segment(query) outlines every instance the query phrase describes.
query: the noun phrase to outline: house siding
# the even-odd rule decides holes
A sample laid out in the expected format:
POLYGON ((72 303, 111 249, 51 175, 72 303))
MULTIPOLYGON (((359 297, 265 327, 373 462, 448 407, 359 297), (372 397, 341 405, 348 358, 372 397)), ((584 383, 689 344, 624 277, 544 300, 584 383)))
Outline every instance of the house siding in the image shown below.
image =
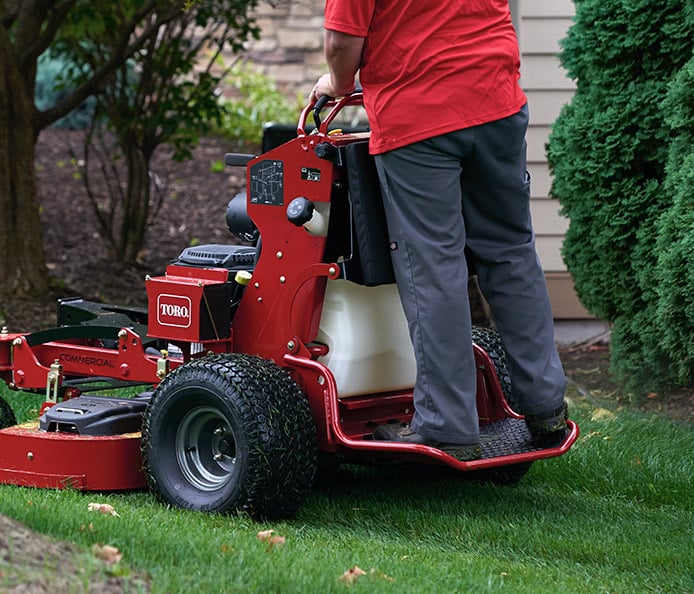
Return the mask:
MULTIPOLYGON (((559 202, 550 198, 551 176, 547 162, 545 146, 553 123, 563 106, 571 100, 574 86, 561 67, 557 56, 561 40, 571 24, 574 13, 573 0, 511 0, 512 11, 518 33, 522 62, 521 83, 528 97, 530 112, 530 122, 527 136, 528 146, 528 168, 532 181, 531 211, 535 228, 538 254, 546 275, 555 318, 562 319, 592 318, 577 300, 571 277, 561 257, 561 245, 569 223, 560 213, 559 202)), ((248 45, 248 56, 294 98, 298 94, 306 96, 317 78, 325 71, 322 43, 324 0, 296 0, 292 2, 281 2, 274 8, 266 3, 261 4, 257 13, 262 32, 260 39, 248 45)))
POLYGON ((545 272, 555 319, 580 319, 592 317, 579 302, 575 292, 573 281, 561 256, 561 248, 564 236, 568 228, 568 220, 560 214, 560 204, 550 197, 551 177, 546 155, 546 147, 553 122, 558 116, 563 105, 570 101, 574 91, 574 83, 566 75, 559 62, 560 41, 565 36, 574 16, 574 8, 572 0, 516 0, 516 19, 522 63, 521 72, 521 83, 527 95, 530 109, 530 121, 527 135, 528 149, 528 167, 532 181, 531 209, 536 235, 537 252, 545 272))

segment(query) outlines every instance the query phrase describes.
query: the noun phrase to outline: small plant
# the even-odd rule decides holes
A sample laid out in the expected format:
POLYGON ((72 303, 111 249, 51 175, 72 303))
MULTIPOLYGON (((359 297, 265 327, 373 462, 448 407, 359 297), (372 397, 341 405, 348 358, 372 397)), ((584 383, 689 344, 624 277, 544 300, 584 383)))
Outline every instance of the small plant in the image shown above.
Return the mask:
POLYGON ((224 82, 233 94, 229 97, 221 97, 219 101, 224 110, 218 132, 222 136, 235 140, 237 149, 241 149, 244 144, 261 145, 264 124, 271 122, 290 123, 296 122, 304 101, 299 94, 293 102, 284 95, 271 78, 260 72, 251 65, 240 61, 232 66, 224 82))

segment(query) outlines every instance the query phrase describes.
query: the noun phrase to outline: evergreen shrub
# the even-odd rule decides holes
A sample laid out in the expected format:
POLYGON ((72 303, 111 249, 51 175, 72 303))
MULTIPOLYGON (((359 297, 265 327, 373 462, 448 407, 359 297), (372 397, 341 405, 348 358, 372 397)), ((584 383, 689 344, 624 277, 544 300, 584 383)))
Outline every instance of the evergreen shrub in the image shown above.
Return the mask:
MULTIPOLYGON (((672 237, 664 237, 665 215, 675 208, 675 186, 681 182, 673 180, 666 182, 669 148, 674 135, 664 105, 670 81, 692 56, 693 21, 683 17, 688 0, 577 0, 575 21, 562 43, 561 62, 576 85, 576 94, 562 110, 550 133, 548 157, 553 176, 552 194, 560 200, 562 212, 570 222, 561 253, 575 281, 577 293, 585 307, 595 315, 613 323, 612 370, 626 386, 645 391, 688 375, 670 370, 671 361, 682 354, 671 350, 683 342, 675 334, 680 331, 663 326, 663 319, 673 319, 667 307, 658 301, 669 290, 662 286, 663 246, 672 251, 672 237)), ((682 273, 667 282, 690 283, 673 292, 672 298, 694 288, 690 281, 682 273)), ((666 224, 679 226, 679 219, 666 224)))

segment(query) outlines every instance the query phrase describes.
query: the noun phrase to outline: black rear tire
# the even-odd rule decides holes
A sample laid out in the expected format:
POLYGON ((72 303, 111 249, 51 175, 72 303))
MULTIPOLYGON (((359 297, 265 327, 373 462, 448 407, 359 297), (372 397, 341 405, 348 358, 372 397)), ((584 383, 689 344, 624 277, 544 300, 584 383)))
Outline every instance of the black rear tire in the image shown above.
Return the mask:
MULTIPOLYGON (((506 351, 498 331, 492 328, 478 327, 474 326, 472 330, 473 342, 483 349, 488 355, 493 363, 495 372, 499 380, 503 394, 510 408, 515 411, 519 411, 519 405, 513 394, 510 372, 508 367, 506 351)), ((510 485, 518 483, 528 472, 532 466, 532 462, 521 463, 491 468, 477 472, 476 476, 481 480, 502 485, 510 485)))
POLYGON ((13 410, 4 398, 0 397, 0 429, 8 428, 17 424, 16 418, 13 410))
POLYGON ((155 391, 144 416, 142 442, 144 467, 150 488, 160 500, 182 508, 210 512, 244 511, 259 519, 273 519, 293 516, 312 486, 317 466, 317 438, 307 398, 285 370, 262 358, 240 354, 210 356, 184 364, 167 376, 155 391))
POLYGON ((531 468, 533 462, 525 462, 521 463, 494 467, 474 472, 473 476, 479 480, 485 482, 490 482, 499 485, 514 485, 521 481, 531 468))
POLYGON ((499 380, 504 397, 512 410, 518 411, 518 403, 513 394, 510 372, 508 367, 506 351, 498 331, 492 328, 473 326, 472 331, 472 336, 473 342, 483 349, 489 356, 494 366, 494 369, 499 380))

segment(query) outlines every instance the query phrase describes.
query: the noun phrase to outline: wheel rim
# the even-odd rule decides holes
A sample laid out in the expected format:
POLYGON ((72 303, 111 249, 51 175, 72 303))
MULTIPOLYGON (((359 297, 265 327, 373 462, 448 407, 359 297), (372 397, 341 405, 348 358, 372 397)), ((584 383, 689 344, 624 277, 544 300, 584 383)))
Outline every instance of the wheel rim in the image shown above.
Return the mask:
POLYGON ((189 411, 179 424, 176 436, 176 455, 179 466, 186 479, 197 488, 203 491, 213 491, 219 489, 229 481, 234 472, 236 463, 236 438, 226 418, 217 410, 211 407, 198 407, 189 411))

